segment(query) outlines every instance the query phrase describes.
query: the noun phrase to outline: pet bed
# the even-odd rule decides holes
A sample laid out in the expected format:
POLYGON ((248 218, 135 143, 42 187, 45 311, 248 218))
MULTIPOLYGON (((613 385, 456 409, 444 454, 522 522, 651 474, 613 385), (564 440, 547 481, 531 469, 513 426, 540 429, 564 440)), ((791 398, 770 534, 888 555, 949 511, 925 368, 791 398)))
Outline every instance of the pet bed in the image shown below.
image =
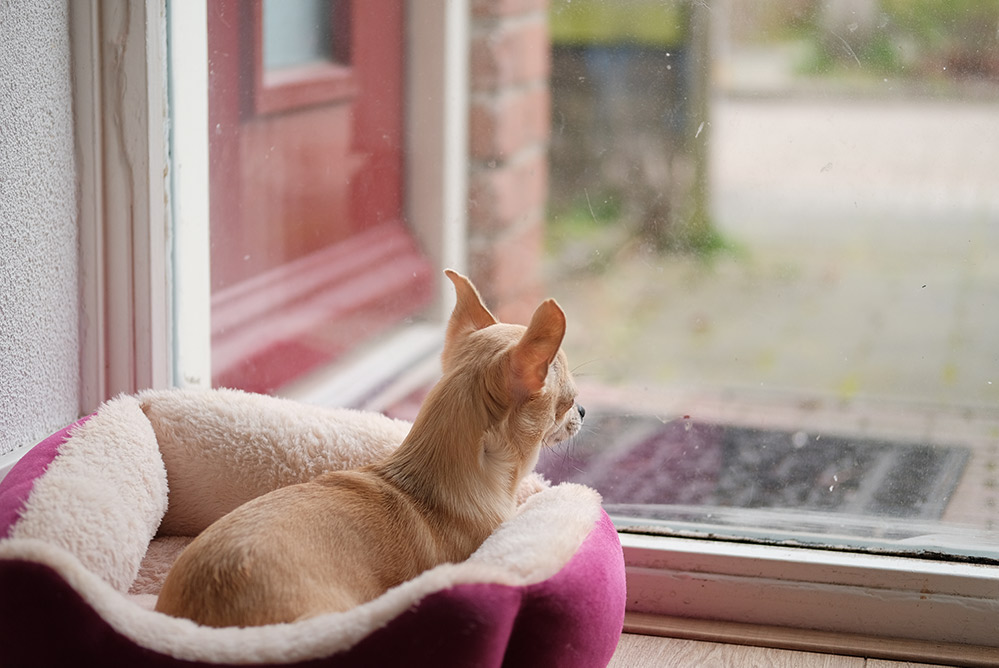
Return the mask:
POLYGON ((195 534, 244 501, 284 485, 310 479, 321 471, 357 467, 383 456, 403 439, 410 424, 372 413, 316 407, 232 390, 189 391, 169 390, 122 396, 103 405, 95 414, 55 434, 31 449, 0 484, 0 655, 3 665, 199 666, 206 665, 387 666, 603 666, 609 661, 621 632, 625 602, 623 562, 619 540, 594 491, 574 483, 551 486, 535 474, 523 482, 519 515, 498 528, 466 562, 439 566, 355 609, 285 624, 247 628, 207 628, 153 611, 157 591, 172 561, 195 534))

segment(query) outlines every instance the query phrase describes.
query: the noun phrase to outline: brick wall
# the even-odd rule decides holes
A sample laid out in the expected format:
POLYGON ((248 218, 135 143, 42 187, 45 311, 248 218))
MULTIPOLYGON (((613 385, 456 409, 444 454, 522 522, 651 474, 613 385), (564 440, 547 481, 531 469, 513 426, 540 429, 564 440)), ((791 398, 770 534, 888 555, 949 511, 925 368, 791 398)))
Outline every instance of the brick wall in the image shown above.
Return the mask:
POLYGON ((497 316, 506 321, 526 323, 542 297, 541 272, 548 179, 548 145, 550 121, 550 97, 548 84, 550 56, 547 20, 548 0, 472 0, 469 201, 469 253, 472 278, 497 316))

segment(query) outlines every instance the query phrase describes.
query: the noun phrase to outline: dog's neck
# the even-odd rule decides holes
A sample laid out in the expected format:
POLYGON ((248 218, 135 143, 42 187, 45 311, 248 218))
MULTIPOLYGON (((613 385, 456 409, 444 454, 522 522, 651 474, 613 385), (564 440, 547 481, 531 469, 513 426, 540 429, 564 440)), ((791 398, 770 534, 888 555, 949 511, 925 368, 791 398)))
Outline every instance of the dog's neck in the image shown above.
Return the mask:
POLYGON ((376 467, 386 479, 426 506, 491 530, 512 515, 516 507, 516 490, 520 481, 533 467, 541 442, 510 443, 506 431, 506 418, 490 414, 489 408, 463 384, 446 378, 431 391, 406 438, 396 451, 376 467), (434 480, 427 480, 430 471, 436 472, 434 480))

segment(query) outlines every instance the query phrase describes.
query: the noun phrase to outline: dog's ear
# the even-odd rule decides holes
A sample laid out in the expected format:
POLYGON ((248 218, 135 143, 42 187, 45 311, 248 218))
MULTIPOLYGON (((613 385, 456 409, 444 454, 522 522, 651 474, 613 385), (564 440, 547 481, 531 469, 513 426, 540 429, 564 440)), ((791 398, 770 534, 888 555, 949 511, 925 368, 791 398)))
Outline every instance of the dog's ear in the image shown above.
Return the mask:
POLYGON ((445 273, 455 286, 457 301, 448 324, 446 336, 446 346, 461 336, 497 323, 496 319, 483 304, 480 295, 468 278, 448 268, 445 273))
POLYGON ((558 352, 564 337, 566 326, 566 319, 563 311, 554 300, 550 299, 541 304, 536 310, 528 327, 521 339, 511 352, 511 374, 510 381, 512 394, 516 399, 521 400, 540 391, 544 386, 549 368, 558 352))

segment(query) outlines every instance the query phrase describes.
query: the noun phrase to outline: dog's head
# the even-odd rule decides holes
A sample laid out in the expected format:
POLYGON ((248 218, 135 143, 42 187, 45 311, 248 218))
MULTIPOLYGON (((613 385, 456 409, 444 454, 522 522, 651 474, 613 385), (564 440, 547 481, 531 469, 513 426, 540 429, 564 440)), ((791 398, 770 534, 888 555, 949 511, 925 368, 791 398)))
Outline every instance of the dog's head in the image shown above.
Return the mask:
POLYGON ((462 391, 478 394, 490 425, 486 450, 498 455, 506 451, 523 459, 528 468, 533 468, 541 444, 551 445, 573 436, 580 428, 585 411, 576 402, 577 391, 564 353, 560 348, 566 329, 565 315, 556 302, 550 298, 537 308, 528 326, 499 323, 484 305, 477 290, 466 277, 449 270, 445 273, 454 284, 457 295, 456 305, 448 325, 442 361, 445 376, 459 374, 469 382, 460 384, 462 391))

